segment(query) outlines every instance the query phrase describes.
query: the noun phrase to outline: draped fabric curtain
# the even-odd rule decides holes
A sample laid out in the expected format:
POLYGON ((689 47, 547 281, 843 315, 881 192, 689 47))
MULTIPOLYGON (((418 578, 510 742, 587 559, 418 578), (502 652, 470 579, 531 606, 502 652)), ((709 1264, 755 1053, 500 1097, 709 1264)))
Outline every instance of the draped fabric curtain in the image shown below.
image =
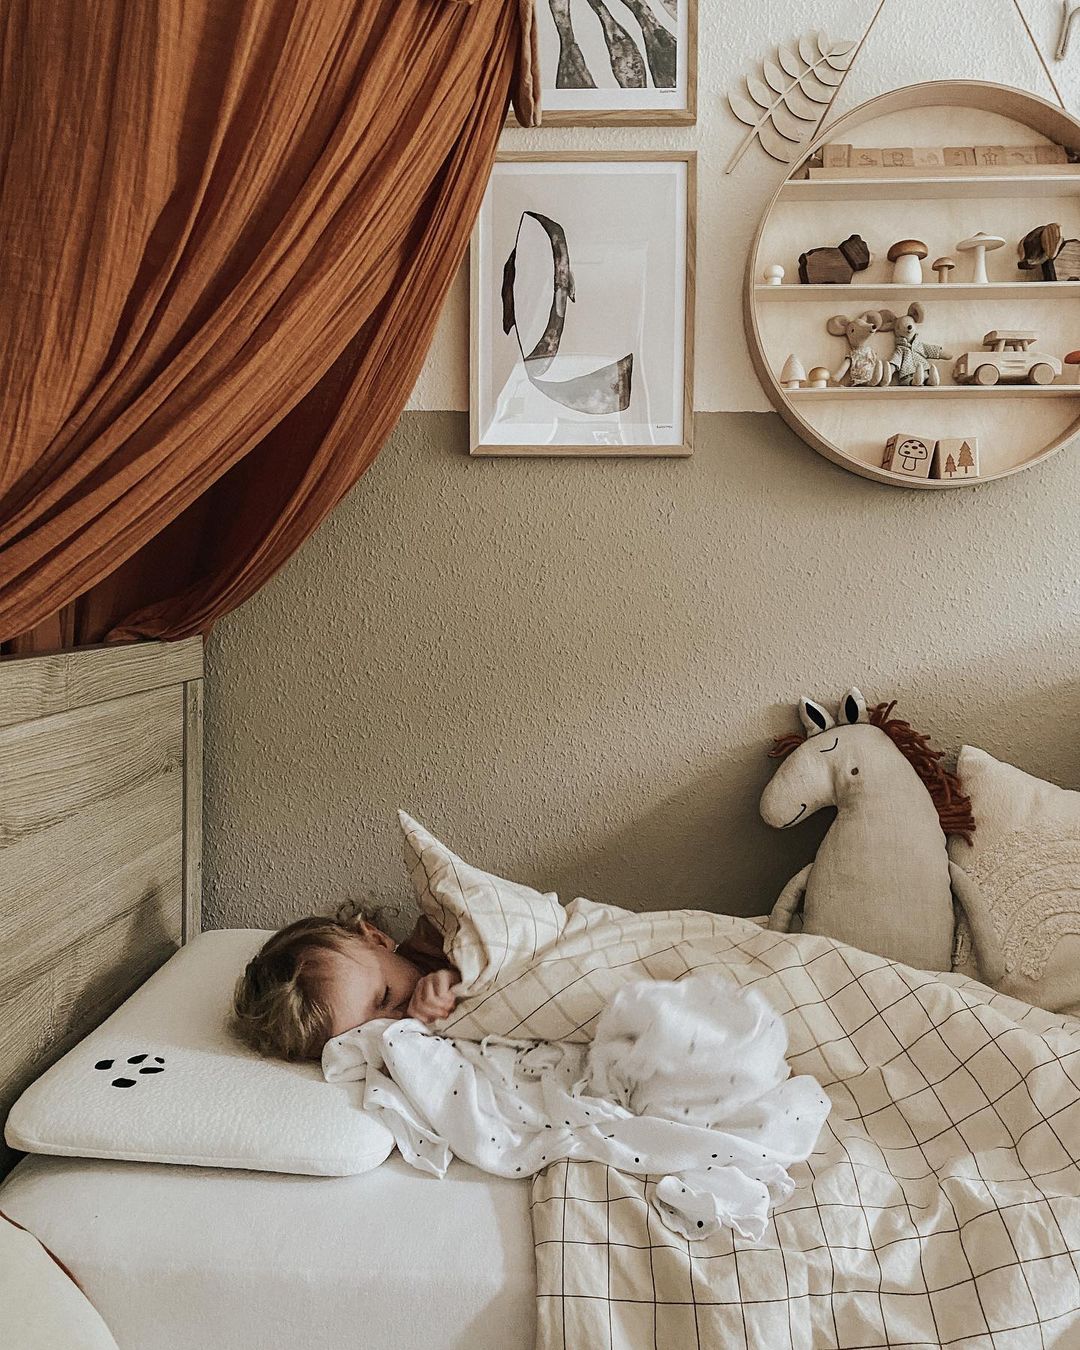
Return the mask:
POLYGON ((265 583, 353 485, 392 430, 420 370, 445 294, 468 245, 512 87, 522 121, 536 115, 530 0, 95 0, 59 5, 3 0, 0 21, 0 625, 9 652, 144 636, 176 638, 202 632, 265 583))

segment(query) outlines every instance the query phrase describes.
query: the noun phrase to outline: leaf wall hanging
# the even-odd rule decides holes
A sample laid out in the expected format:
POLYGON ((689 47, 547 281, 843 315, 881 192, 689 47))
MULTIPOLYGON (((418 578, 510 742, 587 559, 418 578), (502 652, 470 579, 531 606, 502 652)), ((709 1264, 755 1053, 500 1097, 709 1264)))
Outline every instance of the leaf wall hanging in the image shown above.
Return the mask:
POLYGON ((745 76, 742 88, 729 93, 728 100, 734 115, 751 129, 728 162, 725 172, 731 173, 756 138, 769 156, 785 163, 790 162, 804 143, 817 131, 847 74, 859 44, 849 40, 831 41, 818 32, 777 48, 775 60, 767 59, 762 62, 762 75, 745 76))

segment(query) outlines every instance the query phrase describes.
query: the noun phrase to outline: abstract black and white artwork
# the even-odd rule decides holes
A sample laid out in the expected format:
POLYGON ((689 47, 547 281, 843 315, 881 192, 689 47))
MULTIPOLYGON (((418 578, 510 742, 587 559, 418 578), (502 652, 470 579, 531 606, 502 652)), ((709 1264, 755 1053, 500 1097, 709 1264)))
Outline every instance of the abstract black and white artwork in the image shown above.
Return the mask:
POLYGON ((566 454, 689 453, 690 297, 688 288, 693 162, 691 154, 613 158, 558 155, 501 156, 495 166, 474 235, 472 257, 472 450, 482 454, 566 454))
POLYGON ((601 121, 693 121, 693 100, 696 17, 696 0, 536 0, 544 120, 557 123, 601 121))

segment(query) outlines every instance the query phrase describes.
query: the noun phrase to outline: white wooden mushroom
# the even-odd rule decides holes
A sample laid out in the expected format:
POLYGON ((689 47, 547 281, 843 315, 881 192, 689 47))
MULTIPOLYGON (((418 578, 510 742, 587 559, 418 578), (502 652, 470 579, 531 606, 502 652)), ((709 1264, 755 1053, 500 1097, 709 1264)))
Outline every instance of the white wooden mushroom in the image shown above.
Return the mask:
POLYGON ((928 256, 928 248, 924 242, 914 239, 899 240, 888 249, 887 259, 894 264, 892 278, 893 284, 920 285, 923 280, 921 262, 928 256))
POLYGON ((807 377, 804 367, 799 358, 794 354, 790 354, 787 358, 781 372, 781 385, 786 390, 795 390, 801 388, 806 381, 807 377))
POLYGON ((990 235, 981 231, 955 245, 959 252, 973 252, 973 284, 988 284, 985 259, 986 253, 1002 247, 1006 242, 1002 237, 990 235))
POLYGON ((772 286, 777 286, 781 285, 785 274, 785 270, 780 264, 771 264, 765 268, 763 273, 765 284, 772 286))

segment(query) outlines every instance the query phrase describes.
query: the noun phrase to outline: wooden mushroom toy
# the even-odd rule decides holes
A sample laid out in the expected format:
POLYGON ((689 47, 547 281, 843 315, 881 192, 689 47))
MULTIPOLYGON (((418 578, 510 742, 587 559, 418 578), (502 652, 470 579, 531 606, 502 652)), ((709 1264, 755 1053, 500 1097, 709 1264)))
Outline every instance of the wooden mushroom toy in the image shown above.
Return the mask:
POLYGON ((887 255, 888 260, 894 264, 892 278, 893 284, 920 285, 923 280, 921 261, 927 257, 928 251, 927 245, 921 241, 912 239, 899 240, 891 246, 887 255))
POLYGON ((957 267, 954 259, 948 256, 945 256, 935 259, 931 266, 937 276, 939 284, 947 284, 949 279, 948 274, 957 267))
POLYGON ((973 252, 973 274, 972 281, 977 284, 988 284, 985 257, 987 252, 1004 246, 1005 241, 1002 237, 990 235, 980 231, 971 237, 959 242, 956 247, 959 252, 973 252))
POLYGON ((777 286, 781 285, 785 274, 785 270, 780 264, 771 264, 764 269, 763 277, 766 285, 777 286))
MULTIPOLYGON (((1080 382, 1080 350, 1074 350, 1065 355, 1063 359, 1066 365, 1077 367, 1077 382, 1080 382)), ((814 373, 812 370, 811 377, 814 373)))
POLYGON ((800 389, 806 381, 807 377, 802 363, 796 354, 790 354, 787 358, 782 369, 780 378, 783 389, 790 391, 800 389))
POLYGON ((830 373, 828 369, 819 366, 811 369, 807 378, 807 387, 811 389, 824 389, 828 387, 830 377, 830 373))

